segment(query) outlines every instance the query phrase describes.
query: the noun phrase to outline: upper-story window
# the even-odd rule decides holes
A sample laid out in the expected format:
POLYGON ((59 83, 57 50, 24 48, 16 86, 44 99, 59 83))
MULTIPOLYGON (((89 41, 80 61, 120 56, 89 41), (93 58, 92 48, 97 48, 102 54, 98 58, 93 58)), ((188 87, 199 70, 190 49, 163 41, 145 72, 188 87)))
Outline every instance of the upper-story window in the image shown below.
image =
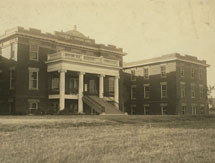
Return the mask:
POLYGON ((131 88, 131 99, 134 99, 132 100, 136 99, 136 85, 132 85, 131 88))
POLYGON ((136 81, 136 74, 135 70, 131 70, 131 81, 136 81))
POLYGON ((184 77, 184 67, 181 67, 180 70, 180 77, 184 77))
POLYGON ((30 60, 33 60, 38 61, 39 59, 38 49, 38 45, 32 44, 30 46, 30 51, 29 56, 30 54, 30 60))
POLYGON ((186 90, 185 83, 181 83, 181 98, 184 98, 186 95, 186 90))
POLYGON ((150 85, 148 84, 144 84, 144 99, 149 99, 150 97, 150 85))
POLYGON ((59 89, 59 78, 57 77, 52 77, 52 82, 51 86, 52 84, 52 89, 59 89))
POLYGON ((195 72, 194 68, 191 68, 191 78, 194 78, 195 76, 195 72))
POLYGON ((164 78, 166 77, 166 67, 167 66, 163 65, 161 67, 161 77, 164 78))
POLYGON ((165 83, 161 83, 161 98, 166 98, 167 96, 167 83, 163 82, 165 83))
POLYGON ((149 69, 147 68, 145 68, 143 69, 144 73, 144 79, 149 79, 149 69))
POLYGON ((200 85, 199 87, 200 95, 201 100, 204 96, 204 89, 203 85, 200 85))
POLYGON ((14 89, 15 87, 15 70, 16 69, 12 68, 10 70, 10 89, 14 89))
POLYGON ((29 68, 29 89, 37 90, 38 88, 38 77, 39 69, 37 68, 29 68))
POLYGON ((200 67, 199 72, 199 79, 201 80, 203 76, 203 71, 200 67))
POLYGON ((10 59, 15 59, 15 54, 16 48, 15 47, 15 43, 11 43, 11 48, 10 59))
POLYGON ((191 84, 191 98, 195 98, 196 95, 195 90, 195 85, 193 84, 191 84))

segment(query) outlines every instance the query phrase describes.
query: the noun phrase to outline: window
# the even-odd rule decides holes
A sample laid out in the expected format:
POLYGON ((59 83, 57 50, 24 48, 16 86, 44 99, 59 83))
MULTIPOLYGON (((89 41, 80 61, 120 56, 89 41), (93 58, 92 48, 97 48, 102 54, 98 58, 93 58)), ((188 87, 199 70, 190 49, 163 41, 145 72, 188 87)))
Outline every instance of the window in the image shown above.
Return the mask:
POLYGON ((202 79, 203 71, 200 67, 199 72, 199 80, 201 80, 202 79))
POLYGON ((0 68, 0 82, 3 81, 3 72, 0 68))
POLYGON ((30 44, 30 60, 34 60, 38 61, 39 60, 38 51, 38 45, 36 45, 32 44, 31 46, 30 44))
POLYGON ((191 85, 191 98, 195 98, 196 94, 195 96, 195 85, 191 85))
POLYGON ((131 70, 131 81, 136 81, 136 75, 135 70, 131 70))
POLYGON ((184 105, 186 104, 182 105, 181 112, 182 115, 185 115, 186 111, 186 105, 184 105))
POLYGON ((144 84, 144 99, 149 99, 150 97, 150 85, 148 84, 144 84))
POLYGON ((145 68, 143 69, 144 73, 144 79, 149 79, 149 69, 147 68, 145 68))
POLYGON ((167 83, 161 83, 161 98, 166 98, 167 96, 167 83))
POLYGON ((15 87, 15 70, 16 69, 12 68, 10 70, 10 89, 14 89, 15 87))
POLYGON ((29 89, 38 89, 38 75, 39 69, 37 68, 29 68, 29 89))
POLYGON ((144 115, 149 115, 150 113, 150 108, 149 104, 145 104, 144 107, 144 115))
POLYGON ((166 66, 164 65, 165 66, 161 66, 161 77, 164 78, 166 77, 166 66))
POLYGON ((2 56, 2 47, 0 47, 0 56, 2 56))
POLYGON ((201 84, 199 88, 200 92, 200 98, 202 99, 204 96, 204 89, 202 85, 201 84))
POLYGON ((15 59, 15 44, 13 43, 11 43, 11 50, 10 59, 15 59))
POLYGON ((32 114, 36 113, 38 109, 38 102, 40 101, 36 100, 29 100, 29 112, 32 114))
MULTIPOLYGON (((105 77, 104 80, 104 95, 107 96, 113 96, 114 94, 114 77, 105 77)), ((86 92, 88 88, 87 87, 87 83, 85 86, 85 90, 86 92)))
POLYGON ((52 89, 59 89, 59 78, 57 77, 52 77, 52 89))
POLYGON ((136 99, 136 86, 134 85, 132 86, 131 87, 131 99, 136 99))
POLYGON ((194 78, 195 76, 195 72, 194 68, 191 68, 191 78, 194 78))
POLYGON ((180 76, 183 77, 184 77, 184 67, 181 67, 180 70, 180 76))
POLYGON ((166 115, 167 113, 167 104, 163 104, 159 105, 161 106, 161 115, 166 115))
POLYGON ((131 114, 134 115, 136 114, 136 105, 131 105, 131 114))
POLYGON ((192 105, 191 107, 192 111, 192 115, 197 115, 197 106, 196 105, 192 105))
POLYGON ((73 94, 77 94, 78 93, 78 89, 79 85, 78 78, 71 78, 70 81, 70 93, 73 94))
POLYGON ((186 90, 185 83, 181 83, 181 98, 184 98, 186 95, 186 91, 185 93, 186 90))
POLYGON ((204 114, 205 111, 205 107, 203 103, 201 106, 200 104, 200 114, 204 114))

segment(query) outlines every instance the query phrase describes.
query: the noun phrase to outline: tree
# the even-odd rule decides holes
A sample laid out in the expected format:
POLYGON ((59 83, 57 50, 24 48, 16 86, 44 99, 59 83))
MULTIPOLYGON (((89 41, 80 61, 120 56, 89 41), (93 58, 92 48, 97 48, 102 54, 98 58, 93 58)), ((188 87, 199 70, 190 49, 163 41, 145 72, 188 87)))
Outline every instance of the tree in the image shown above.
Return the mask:
POLYGON ((213 86, 209 85, 207 88, 208 102, 209 108, 215 108, 215 101, 212 94, 215 90, 215 86, 213 86))

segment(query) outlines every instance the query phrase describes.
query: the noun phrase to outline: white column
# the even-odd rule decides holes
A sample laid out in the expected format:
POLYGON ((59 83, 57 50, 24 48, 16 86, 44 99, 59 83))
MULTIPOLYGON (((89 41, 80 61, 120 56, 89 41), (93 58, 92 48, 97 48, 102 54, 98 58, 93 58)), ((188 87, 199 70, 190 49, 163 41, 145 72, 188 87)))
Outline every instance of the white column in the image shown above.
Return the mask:
POLYGON ((119 76, 115 76, 114 85, 114 101, 118 103, 119 103, 119 76))
POLYGON ((104 79, 105 75, 101 74, 99 76, 99 98, 103 98, 104 90, 104 79))
POLYGON ((61 69, 60 71, 59 69, 60 75, 60 97, 59 101, 60 111, 64 110, 65 106, 65 74, 66 70, 61 69))
POLYGON ((83 89, 84 79, 84 75, 85 73, 84 72, 80 72, 79 75, 79 87, 78 102, 78 111, 79 113, 83 113, 83 98, 82 100, 83 96, 83 89))

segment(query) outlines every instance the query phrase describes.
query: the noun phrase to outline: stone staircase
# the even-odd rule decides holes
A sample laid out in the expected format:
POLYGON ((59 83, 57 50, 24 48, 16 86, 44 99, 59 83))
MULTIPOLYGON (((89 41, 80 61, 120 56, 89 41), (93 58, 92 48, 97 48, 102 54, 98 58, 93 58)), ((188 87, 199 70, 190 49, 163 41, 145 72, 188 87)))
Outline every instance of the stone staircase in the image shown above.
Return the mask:
POLYGON ((103 114, 108 115, 113 114, 111 115, 115 114, 119 114, 123 115, 124 113, 118 109, 115 105, 108 102, 103 99, 98 97, 99 96, 90 96, 85 95, 83 98, 83 102, 85 103, 93 109, 99 114, 103 114))

